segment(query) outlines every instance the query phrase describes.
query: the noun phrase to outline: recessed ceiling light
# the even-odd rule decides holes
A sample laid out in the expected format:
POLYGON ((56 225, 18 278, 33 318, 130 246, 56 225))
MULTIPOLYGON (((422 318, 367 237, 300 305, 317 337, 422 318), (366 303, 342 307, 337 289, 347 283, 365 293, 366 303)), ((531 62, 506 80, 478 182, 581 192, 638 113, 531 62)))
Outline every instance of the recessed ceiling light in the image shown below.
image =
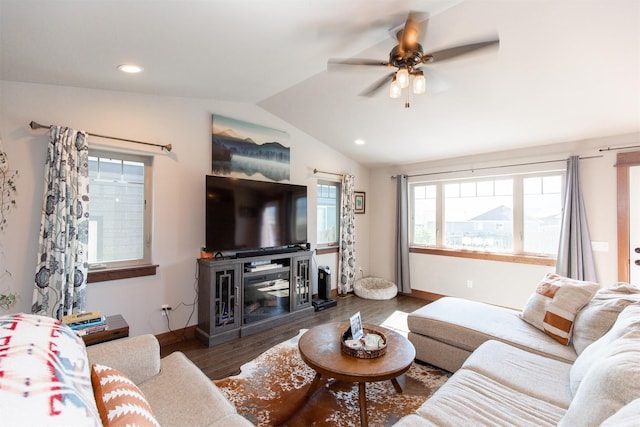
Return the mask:
POLYGON ((143 71, 143 67, 132 64, 120 64, 122 65, 118 65, 117 69, 123 72, 132 74, 139 73, 143 71))
POLYGON ((353 142, 355 142, 355 144, 360 145, 364 145, 365 143, 365 141, 361 139, 357 139, 353 142))

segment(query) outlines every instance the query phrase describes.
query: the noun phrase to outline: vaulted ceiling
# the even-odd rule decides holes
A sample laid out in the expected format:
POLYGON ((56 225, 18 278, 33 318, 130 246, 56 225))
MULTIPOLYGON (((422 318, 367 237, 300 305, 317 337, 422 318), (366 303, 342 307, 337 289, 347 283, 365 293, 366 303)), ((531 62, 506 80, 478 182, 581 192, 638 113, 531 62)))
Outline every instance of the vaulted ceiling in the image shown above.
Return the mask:
POLYGON ((185 97, 220 99, 255 104, 346 155, 371 166, 406 163, 640 131, 640 3, 636 0, 585 0, 563 1, 537 0, 304 0, 0 0, 0 79, 185 97), (395 41, 388 31, 403 23, 410 9, 431 14, 422 42, 426 53, 498 35, 499 48, 482 50, 455 60, 427 65, 427 94, 410 96, 410 108, 404 108, 405 99, 390 99, 386 87, 374 98, 357 95, 390 71, 383 67, 326 67, 330 58, 368 58, 386 61, 395 41), (130 62, 144 66, 144 72, 135 76, 118 73, 116 65, 130 62), (353 144, 357 138, 365 141, 364 145, 353 144))

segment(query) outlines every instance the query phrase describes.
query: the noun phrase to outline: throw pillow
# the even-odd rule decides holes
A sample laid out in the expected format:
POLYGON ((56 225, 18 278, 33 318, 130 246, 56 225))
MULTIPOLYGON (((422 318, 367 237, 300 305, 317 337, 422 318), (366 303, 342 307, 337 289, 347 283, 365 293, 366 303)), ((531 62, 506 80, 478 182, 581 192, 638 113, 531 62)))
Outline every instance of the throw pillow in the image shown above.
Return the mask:
POLYGON ((605 351, 604 357, 596 361, 589 369, 571 402, 564 417, 560 422, 558 426, 576 426, 599 425, 626 405, 640 396, 640 329, 635 328, 615 340, 605 351))
POLYGON ((142 392, 133 382, 118 370, 97 364, 92 365, 91 379, 97 406, 104 427, 127 426, 137 426, 144 427, 149 426, 160 427, 152 412, 150 406, 142 392))
POLYGON ((640 418, 640 398, 638 398, 626 405, 610 417, 605 420, 601 425, 601 427, 621 427, 625 426, 629 427, 637 425, 640 418))
MULTIPOLYGON (((606 358, 617 341, 630 332, 636 331, 640 331, 640 305, 631 305, 626 308, 620 313, 611 329, 599 339, 587 347, 577 358, 571 368, 570 373, 570 387, 571 393, 575 396, 581 383, 593 365, 606 358)), ((636 343, 640 346, 640 340, 636 343)))
POLYGON ((581 308, 588 303, 599 288, 598 284, 591 282, 577 280, 560 276, 554 273, 548 273, 539 284, 535 292, 530 297, 521 314, 522 319, 534 326, 564 345, 569 345, 574 319, 581 308))
POLYGON ((20 313, 0 316, 0 426, 100 426, 100 421, 91 384, 90 368, 84 343, 68 326, 50 317, 31 314, 20 313))
POLYGON ((620 312, 627 306, 631 304, 640 304, 640 287, 627 283, 618 283, 610 287, 600 289, 589 302, 577 315, 574 322, 574 328, 572 336, 573 346, 579 356, 586 348, 586 347, 600 338, 610 329, 615 322, 620 312))

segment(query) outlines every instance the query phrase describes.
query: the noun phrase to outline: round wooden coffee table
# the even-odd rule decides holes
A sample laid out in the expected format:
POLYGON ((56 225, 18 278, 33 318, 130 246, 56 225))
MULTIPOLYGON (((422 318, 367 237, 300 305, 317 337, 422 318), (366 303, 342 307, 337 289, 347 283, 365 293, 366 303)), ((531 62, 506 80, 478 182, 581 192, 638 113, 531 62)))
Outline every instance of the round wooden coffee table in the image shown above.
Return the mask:
POLYGON ((306 395, 310 396, 316 391, 322 376, 348 382, 357 382, 359 386, 359 398, 361 426, 368 426, 366 403, 366 382, 373 382, 390 380, 398 394, 403 392, 396 378, 408 370, 415 358, 415 350, 412 344, 403 336, 389 329, 364 323, 363 327, 381 332, 387 337, 387 347, 385 355, 372 359, 362 359, 350 356, 342 352, 341 345, 341 336, 350 326, 349 322, 324 324, 314 327, 302 335, 299 340, 299 349, 301 357, 306 364, 316 371, 316 375, 306 395))

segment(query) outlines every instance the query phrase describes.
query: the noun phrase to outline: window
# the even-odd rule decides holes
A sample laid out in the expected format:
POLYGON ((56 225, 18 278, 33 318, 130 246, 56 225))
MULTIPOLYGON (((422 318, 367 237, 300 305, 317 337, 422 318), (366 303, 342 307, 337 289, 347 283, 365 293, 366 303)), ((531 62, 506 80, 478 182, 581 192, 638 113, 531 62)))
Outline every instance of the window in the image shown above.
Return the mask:
POLYGON ((558 246, 562 208, 562 192, 564 175, 561 171, 537 174, 494 177, 464 180, 444 180, 432 182, 413 182, 409 184, 411 221, 411 245, 416 246, 495 253, 544 256, 556 256, 558 246))
POLYGON ((89 150, 89 190, 90 194, 89 223, 89 262, 91 270, 109 268, 126 267, 151 264, 150 250, 151 210, 149 205, 151 190, 151 158, 126 154, 89 150))
POLYGON ((444 183, 444 246, 449 248, 498 252, 511 252, 513 248, 513 179, 508 179, 473 181, 449 183, 444 183))
POLYGON ((317 245, 321 247, 325 246, 337 246, 339 238, 339 222, 340 204, 341 184, 337 182, 323 181, 318 181, 317 188, 317 245))
POLYGON ((523 231, 524 253, 557 254, 561 229, 563 176, 559 175, 531 177, 523 178, 523 208, 524 214, 523 231))
POLYGON ((436 246, 436 199, 437 185, 429 184, 431 185, 414 185, 410 186, 411 196, 413 203, 413 235, 412 242, 419 245, 430 246, 436 246))

